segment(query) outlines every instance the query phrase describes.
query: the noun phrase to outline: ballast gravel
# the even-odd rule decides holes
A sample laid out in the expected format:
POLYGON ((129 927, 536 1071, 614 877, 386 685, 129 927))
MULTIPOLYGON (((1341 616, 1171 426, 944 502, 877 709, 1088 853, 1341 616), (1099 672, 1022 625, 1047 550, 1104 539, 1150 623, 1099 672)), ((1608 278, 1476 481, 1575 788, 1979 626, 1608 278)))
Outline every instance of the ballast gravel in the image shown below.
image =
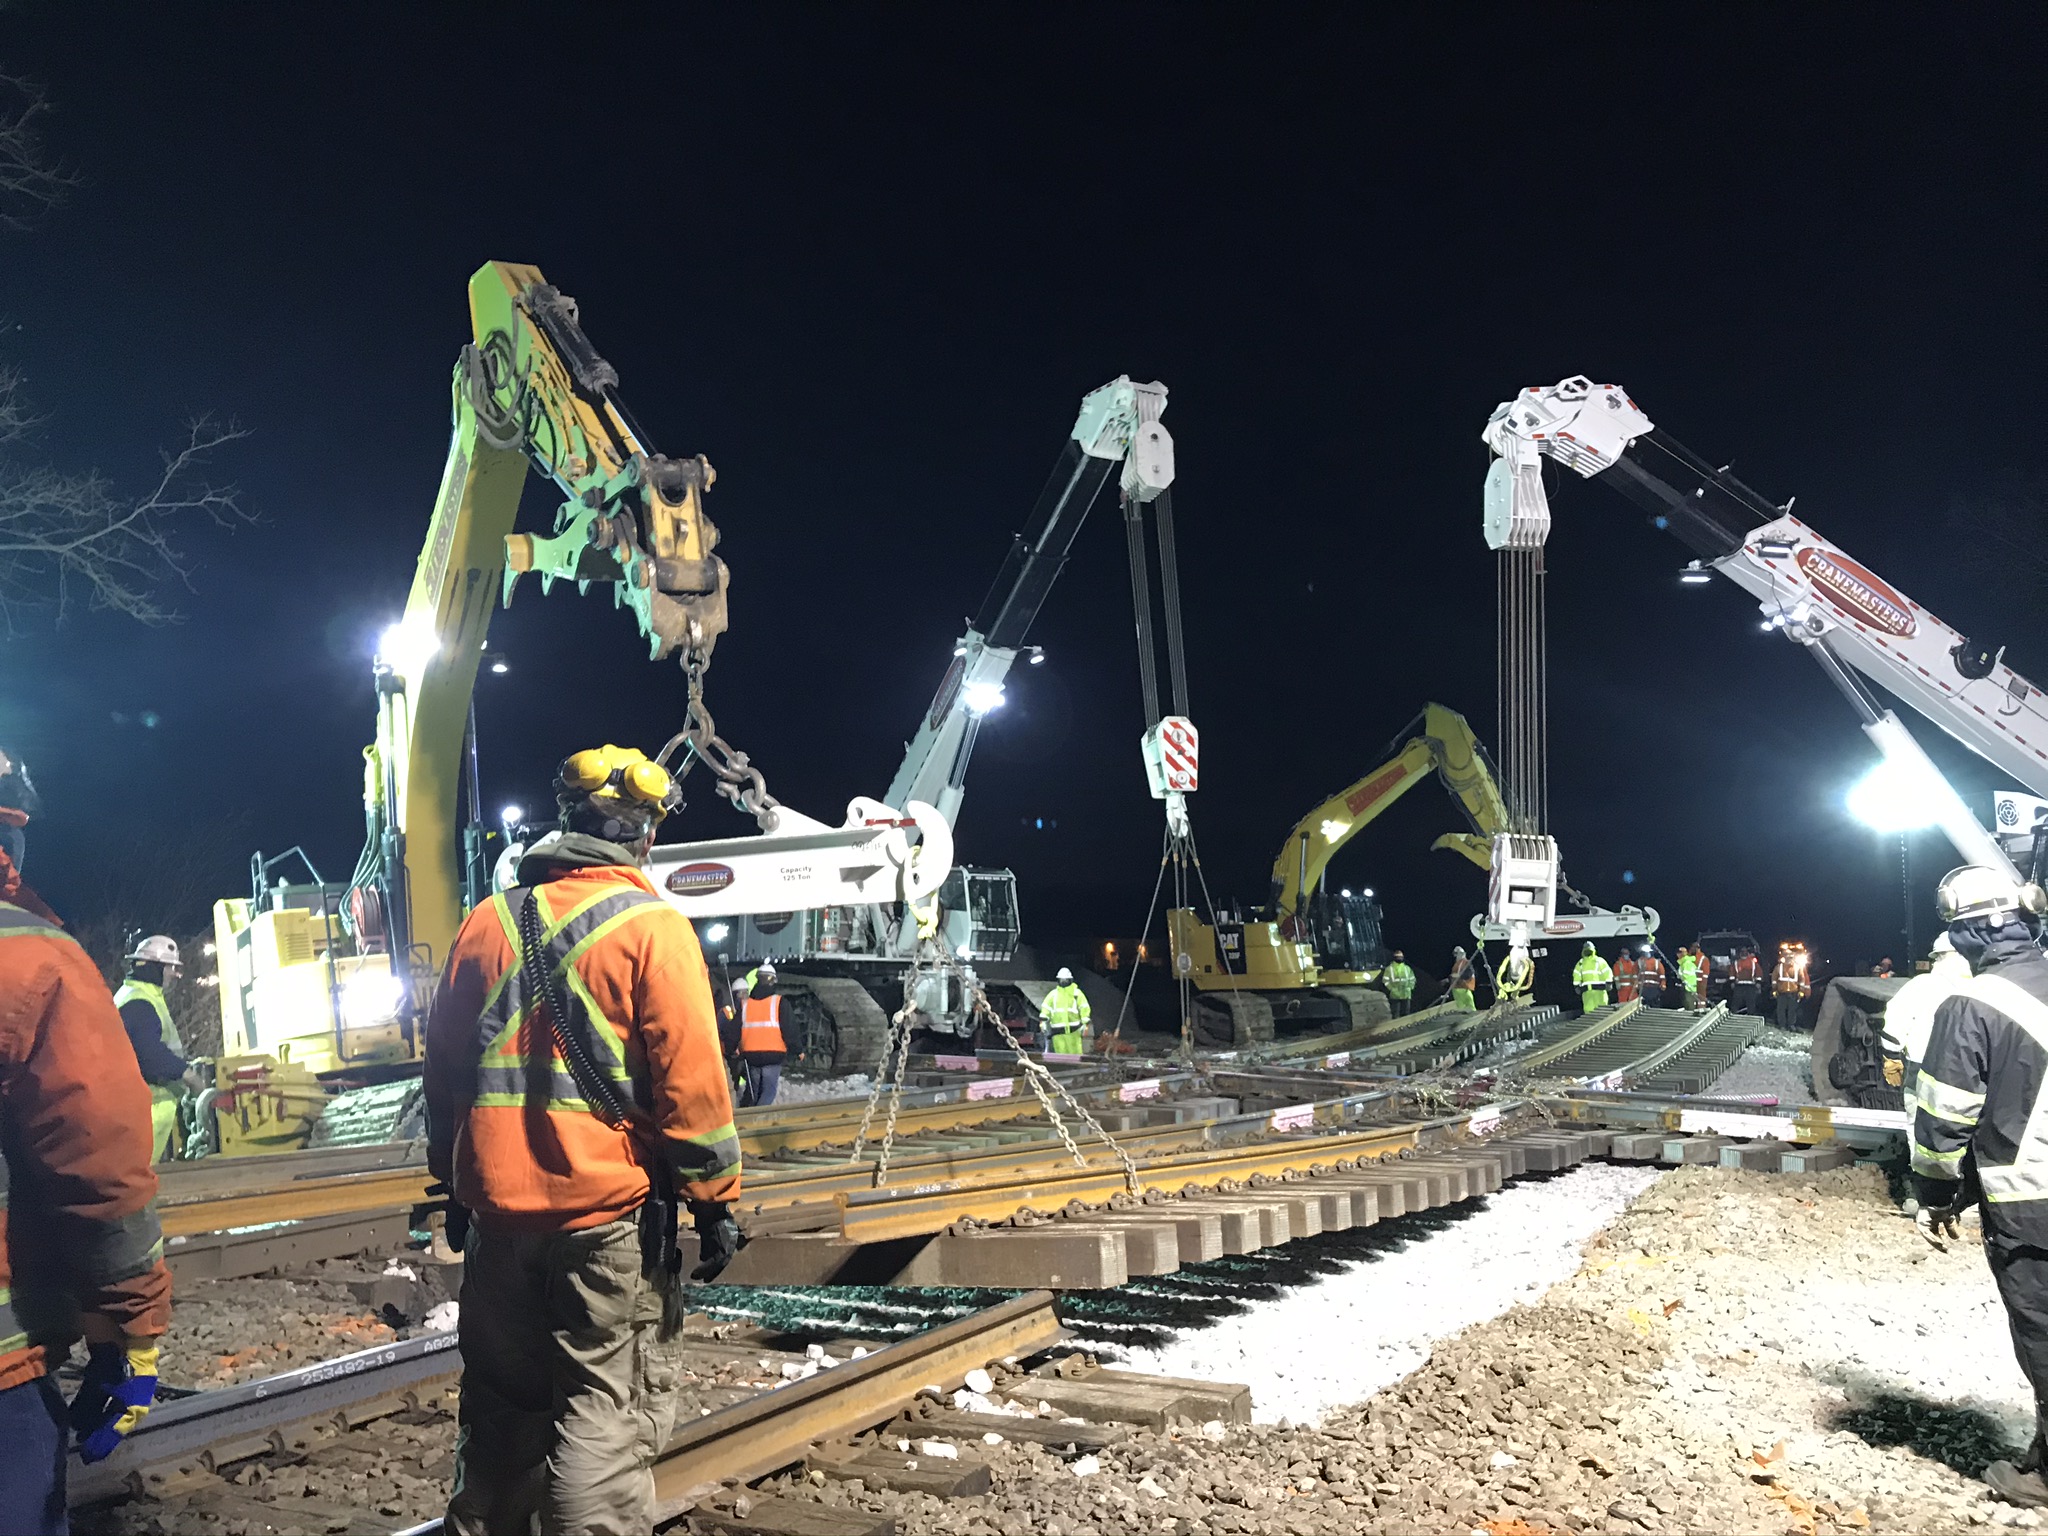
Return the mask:
POLYGON ((1258 1422, 1313 1421, 1332 1408, 1357 1401, 1416 1370, 1439 1341, 1540 1295, 1578 1269, 1583 1246, 1658 1177, 1653 1167, 1585 1164, 1557 1177, 1515 1183, 1485 1198, 1484 1207, 1437 1227, 1394 1221, 1370 1230, 1386 1245, 1284 1295, 1153 1348, 1119 1348, 1119 1366, 1164 1375, 1218 1379, 1249 1384, 1258 1422))
POLYGON ((1745 1050, 1705 1091, 1708 1098, 1767 1098, 1786 1104, 1815 1102, 1810 1048, 1755 1044, 1745 1050))

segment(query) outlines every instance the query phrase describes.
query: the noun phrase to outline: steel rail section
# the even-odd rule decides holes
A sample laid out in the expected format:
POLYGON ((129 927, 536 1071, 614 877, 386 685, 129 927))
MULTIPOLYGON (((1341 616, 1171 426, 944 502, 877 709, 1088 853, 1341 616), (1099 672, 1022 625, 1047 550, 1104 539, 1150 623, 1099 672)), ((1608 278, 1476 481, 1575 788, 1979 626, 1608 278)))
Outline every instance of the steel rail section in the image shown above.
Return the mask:
POLYGON ((73 1466, 69 1479, 69 1502, 80 1505, 124 1493, 131 1477, 150 1465, 194 1457, 214 1446, 271 1431, 458 1374, 461 1368, 455 1332, 429 1333, 242 1384, 199 1392, 156 1406, 107 1460, 88 1466, 73 1466))
POLYGON ((378 1212, 411 1205, 433 1203, 437 1197, 425 1193, 432 1177, 423 1166, 324 1177, 262 1191, 200 1198, 159 1208, 165 1238, 218 1232, 331 1215, 378 1212))
POLYGON ((1448 1016, 1469 1020, 1476 1015, 1455 1008, 1447 1001, 1405 1016, 1390 1019, 1377 1024, 1316 1037, 1305 1037, 1260 1044, 1238 1054, 1244 1065, 1286 1061, 1349 1052, 1439 1023, 1448 1016))
POLYGON ((1526 1075, 1570 1055, 1599 1040, 1642 1008, 1641 999, 1633 999, 1598 1011, 1587 1017, 1583 1026, 1546 1045, 1512 1058, 1503 1065, 1503 1070, 1526 1075))
POLYGON ((1069 1336, 1056 1317, 1051 1292, 1033 1291, 799 1381, 788 1383, 684 1424, 668 1443, 654 1465, 658 1521, 673 1518, 729 1480, 747 1481, 801 1460, 812 1442, 842 1437, 890 1418, 927 1386, 956 1389, 970 1370, 1043 1351, 1069 1336))
MULTIPOLYGON (((1028 1210, 1054 1211, 1074 1202, 1101 1203, 1130 1192, 1123 1168, 1112 1166, 981 1184, 877 1190, 864 1194, 842 1196, 841 1237, 862 1243, 933 1234, 962 1219, 994 1223, 1028 1210)), ((1190 1187, 1210 1187, 1222 1180, 1275 1179, 1345 1160, 1391 1156, 1416 1147, 1424 1126, 1419 1123, 1372 1133, 1301 1138, 1250 1147, 1142 1163, 1137 1168, 1138 1192, 1178 1193, 1190 1187)))
POLYGON ((1715 1005, 1701 1014, 1694 1023, 1648 1054, 1628 1064, 1624 1070, 1626 1079, 1648 1078, 1712 1031, 1728 1014, 1727 1004, 1715 1005))
POLYGON ((1540 1102, 1555 1117, 1579 1123, 1637 1125, 1687 1134, 1720 1134, 1743 1138, 1773 1138, 1806 1145, 1835 1141, 1867 1149, 1878 1149, 1910 1134, 1910 1118, 1904 1110, 1875 1110, 1813 1104, 1764 1104, 1744 1099, 1718 1099, 1652 1092, 1639 1089, 1620 1091, 1573 1088, 1560 1097, 1544 1097, 1540 1102))

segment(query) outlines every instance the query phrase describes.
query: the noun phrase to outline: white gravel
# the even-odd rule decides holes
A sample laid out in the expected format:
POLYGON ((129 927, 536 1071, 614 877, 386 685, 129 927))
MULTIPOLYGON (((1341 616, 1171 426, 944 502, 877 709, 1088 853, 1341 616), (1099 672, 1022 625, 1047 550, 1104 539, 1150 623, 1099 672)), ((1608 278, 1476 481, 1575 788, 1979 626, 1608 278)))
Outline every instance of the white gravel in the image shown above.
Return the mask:
POLYGON ((1438 1341, 1540 1296, 1579 1268, 1582 1247, 1659 1176, 1655 1168, 1588 1164, 1552 1179, 1515 1184, 1485 1198, 1483 1209, 1441 1230, 1350 1265, 1346 1269, 1155 1349, 1121 1348, 1119 1364, 1134 1370, 1245 1383, 1251 1387, 1257 1422, 1315 1423, 1332 1408, 1360 1401, 1418 1369, 1438 1341))

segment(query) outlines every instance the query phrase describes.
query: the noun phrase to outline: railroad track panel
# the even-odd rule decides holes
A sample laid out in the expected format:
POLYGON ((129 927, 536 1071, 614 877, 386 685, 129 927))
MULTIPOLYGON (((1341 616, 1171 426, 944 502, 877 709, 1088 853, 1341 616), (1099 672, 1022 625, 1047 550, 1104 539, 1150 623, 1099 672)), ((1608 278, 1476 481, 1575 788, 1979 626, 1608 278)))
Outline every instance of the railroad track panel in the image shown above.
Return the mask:
MULTIPOLYGON (((1455 1127, 1410 1125, 1348 1134, 1297 1136, 1153 1161, 1137 1170, 1142 1200, 1132 1200, 1122 1168, 1107 1164, 976 1186, 878 1190, 840 1200, 838 1230, 766 1232, 744 1248, 726 1278, 740 1284, 1040 1285, 1057 1290, 1113 1288, 1136 1276, 1167 1273, 1224 1253, 1240 1253, 1475 1198, 1528 1171, 1552 1171, 1594 1153, 1592 1138, 1523 1130, 1501 1139, 1476 1140, 1455 1127), (1556 1144, 1579 1149, 1560 1162, 1556 1144)), ((1481 1113, 1504 1124, 1500 1110, 1481 1113)))

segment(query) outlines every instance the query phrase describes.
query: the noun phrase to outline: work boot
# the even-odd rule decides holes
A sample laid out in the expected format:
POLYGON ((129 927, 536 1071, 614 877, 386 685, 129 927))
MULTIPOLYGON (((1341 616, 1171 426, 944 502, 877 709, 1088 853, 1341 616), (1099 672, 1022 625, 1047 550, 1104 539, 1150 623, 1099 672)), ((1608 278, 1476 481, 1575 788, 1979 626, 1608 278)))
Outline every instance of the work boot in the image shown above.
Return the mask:
POLYGON ((2048 1482, 2038 1470, 2021 1470, 2010 1461, 2000 1460, 1988 1464, 1982 1478, 1997 1497, 2013 1505, 2030 1508, 2048 1508, 2048 1482))

